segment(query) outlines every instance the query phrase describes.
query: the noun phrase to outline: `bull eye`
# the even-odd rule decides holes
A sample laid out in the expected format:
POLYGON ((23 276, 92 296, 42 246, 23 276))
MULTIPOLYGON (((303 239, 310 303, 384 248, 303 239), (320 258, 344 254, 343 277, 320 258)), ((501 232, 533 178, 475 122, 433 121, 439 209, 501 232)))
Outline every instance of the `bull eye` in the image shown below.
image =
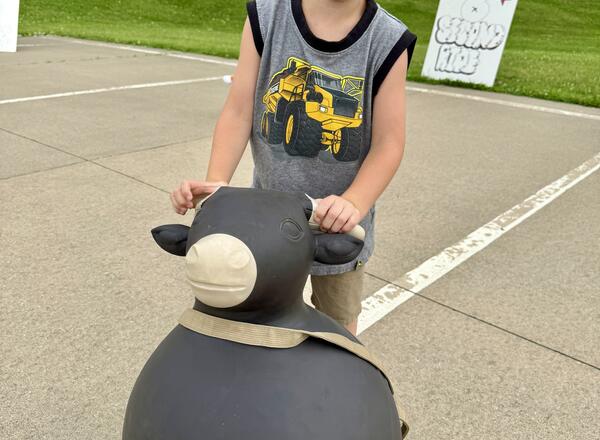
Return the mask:
POLYGON ((298 241, 304 236, 304 232, 299 224, 290 218, 287 218, 282 221, 280 225, 280 229, 287 238, 293 241, 298 241))

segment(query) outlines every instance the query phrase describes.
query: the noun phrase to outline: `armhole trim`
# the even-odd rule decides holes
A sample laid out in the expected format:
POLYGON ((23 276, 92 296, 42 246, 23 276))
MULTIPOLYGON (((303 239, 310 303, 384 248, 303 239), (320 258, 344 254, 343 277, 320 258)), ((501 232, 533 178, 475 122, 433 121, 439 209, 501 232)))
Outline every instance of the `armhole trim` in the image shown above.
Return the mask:
POLYGON ((410 64, 417 38, 416 35, 413 34, 407 29, 402 35, 393 47, 376 73, 373 82, 373 91, 372 96, 374 97, 377 93, 382 83, 394 64, 406 49, 408 52, 408 58, 407 71, 410 64))
POLYGON ((250 1, 246 3, 247 8, 248 16, 250 23, 254 42, 257 52, 261 57, 263 51, 264 43, 260 28, 258 15, 256 1, 250 1))

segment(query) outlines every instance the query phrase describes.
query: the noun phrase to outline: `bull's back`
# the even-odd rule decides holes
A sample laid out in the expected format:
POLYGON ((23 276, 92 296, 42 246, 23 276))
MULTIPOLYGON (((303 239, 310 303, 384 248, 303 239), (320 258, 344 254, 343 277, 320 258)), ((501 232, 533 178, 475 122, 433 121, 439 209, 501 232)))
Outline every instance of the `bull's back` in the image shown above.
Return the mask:
POLYGON ((274 349, 250 346, 208 337, 177 326, 165 339, 148 360, 136 382, 127 407, 123 435, 124 440, 204 439, 287 440, 325 439, 330 440, 395 440, 400 439, 400 427, 396 410, 387 382, 378 370, 368 363, 344 350, 321 341, 310 338, 298 346, 290 349, 274 349))

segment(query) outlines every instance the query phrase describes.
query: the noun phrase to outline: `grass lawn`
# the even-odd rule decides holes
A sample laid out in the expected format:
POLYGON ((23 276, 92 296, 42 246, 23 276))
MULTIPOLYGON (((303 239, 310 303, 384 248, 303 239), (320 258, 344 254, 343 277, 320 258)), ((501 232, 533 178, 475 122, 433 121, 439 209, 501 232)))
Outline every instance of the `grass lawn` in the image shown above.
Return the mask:
MULTIPOLYGON (((142 45, 230 57, 237 57, 241 29, 246 15, 245 0, 215 0, 207 1, 179 0, 21 0, 20 33, 24 35, 51 34, 142 45)), ((596 0, 520 0, 515 16, 493 91, 523 95, 600 107, 600 3, 596 0)), ((409 80, 432 82, 420 76, 421 69, 439 0, 379 0, 382 6, 405 22, 419 38, 409 73, 409 80)), ((458 83, 442 82, 450 84, 483 89, 489 88, 458 83)))

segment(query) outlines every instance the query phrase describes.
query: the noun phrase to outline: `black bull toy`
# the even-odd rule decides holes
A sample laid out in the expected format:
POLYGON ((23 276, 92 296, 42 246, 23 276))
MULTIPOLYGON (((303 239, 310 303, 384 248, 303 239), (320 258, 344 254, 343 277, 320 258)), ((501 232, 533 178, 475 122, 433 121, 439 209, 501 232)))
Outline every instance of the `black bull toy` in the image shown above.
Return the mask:
POLYGON ((358 340, 333 320, 304 303, 303 291, 313 260, 328 264, 341 264, 355 259, 364 243, 353 234, 327 234, 314 231, 309 222, 315 203, 305 195, 262 190, 222 187, 202 203, 190 227, 182 225, 163 225, 152 230, 154 239, 166 252, 185 257, 186 275, 196 298, 193 308, 185 311, 178 324, 154 351, 139 375, 128 402, 123 429, 123 440, 399 440, 406 427, 399 418, 391 384, 375 360, 358 340))

